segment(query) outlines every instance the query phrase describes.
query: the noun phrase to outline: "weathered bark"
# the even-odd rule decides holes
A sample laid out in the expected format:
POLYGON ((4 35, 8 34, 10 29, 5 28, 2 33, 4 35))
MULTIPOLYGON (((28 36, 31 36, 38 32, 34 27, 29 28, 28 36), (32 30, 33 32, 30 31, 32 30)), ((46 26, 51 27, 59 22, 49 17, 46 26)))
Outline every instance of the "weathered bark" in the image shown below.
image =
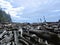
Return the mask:
POLYGON ((36 34, 37 36, 43 39, 48 41, 49 43, 53 43, 54 45, 58 45, 56 44, 60 45, 60 39, 57 34, 51 32, 47 32, 47 33, 43 31, 35 30, 31 31, 33 30, 30 30, 30 33, 36 34))

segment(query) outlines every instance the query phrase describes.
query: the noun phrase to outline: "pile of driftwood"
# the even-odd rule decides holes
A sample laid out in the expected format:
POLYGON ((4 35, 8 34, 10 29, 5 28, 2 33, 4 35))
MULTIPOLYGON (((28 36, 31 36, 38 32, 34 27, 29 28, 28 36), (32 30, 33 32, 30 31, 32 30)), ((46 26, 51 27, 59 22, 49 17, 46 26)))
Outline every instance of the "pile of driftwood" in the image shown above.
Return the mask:
POLYGON ((0 23, 0 45, 60 45, 60 31, 59 33, 60 29, 60 23, 58 22, 54 22, 56 23, 45 23, 33 24, 25 23, 27 24, 23 23, 25 24, 21 23, 19 24, 17 23, 0 23))

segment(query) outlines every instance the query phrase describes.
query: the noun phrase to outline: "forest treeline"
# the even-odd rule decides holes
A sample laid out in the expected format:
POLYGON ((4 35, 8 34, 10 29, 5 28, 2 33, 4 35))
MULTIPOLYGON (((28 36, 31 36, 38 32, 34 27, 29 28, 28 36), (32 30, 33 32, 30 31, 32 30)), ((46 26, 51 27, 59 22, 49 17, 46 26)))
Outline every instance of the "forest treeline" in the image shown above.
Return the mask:
POLYGON ((10 15, 11 14, 7 14, 4 10, 3 12, 2 8, 0 8, 0 22, 12 22, 10 15))

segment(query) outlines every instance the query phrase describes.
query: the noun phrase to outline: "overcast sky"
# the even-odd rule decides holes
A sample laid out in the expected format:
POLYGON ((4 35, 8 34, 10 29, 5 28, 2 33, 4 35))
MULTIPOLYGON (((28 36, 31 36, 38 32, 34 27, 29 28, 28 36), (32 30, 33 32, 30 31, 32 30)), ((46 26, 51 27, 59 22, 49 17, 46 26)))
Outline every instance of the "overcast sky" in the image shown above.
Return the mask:
POLYGON ((10 14, 13 22, 31 22, 29 23, 34 22, 40 22, 40 18, 41 18, 43 22, 43 19, 44 21, 43 16, 45 16, 46 21, 58 21, 60 18, 60 0, 0 0, 0 5, 3 9, 4 11, 5 9, 5 12, 10 14))

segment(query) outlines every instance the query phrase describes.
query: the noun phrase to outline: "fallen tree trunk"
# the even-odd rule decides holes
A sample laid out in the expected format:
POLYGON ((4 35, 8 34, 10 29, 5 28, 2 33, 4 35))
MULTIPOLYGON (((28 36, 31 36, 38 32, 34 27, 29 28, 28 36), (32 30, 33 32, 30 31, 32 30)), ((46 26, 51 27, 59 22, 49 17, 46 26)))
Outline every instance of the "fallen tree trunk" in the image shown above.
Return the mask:
POLYGON ((40 30, 29 30, 30 33, 35 34, 39 37, 43 39, 48 41, 49 43, 53 43, 55 45, 60 45, 60 40, 57 34, 51 32, 47 32, 40 30))

